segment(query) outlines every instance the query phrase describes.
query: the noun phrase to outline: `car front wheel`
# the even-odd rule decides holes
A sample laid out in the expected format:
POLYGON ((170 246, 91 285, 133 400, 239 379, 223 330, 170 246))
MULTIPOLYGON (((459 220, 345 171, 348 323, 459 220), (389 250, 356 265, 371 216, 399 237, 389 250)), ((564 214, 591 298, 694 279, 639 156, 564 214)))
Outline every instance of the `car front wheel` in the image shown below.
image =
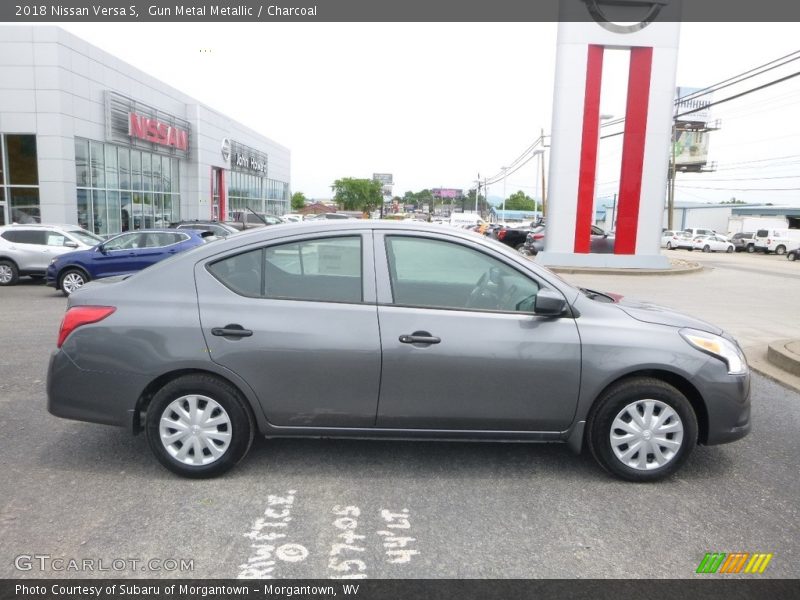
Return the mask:
POLYGON ((60 276, 59 286, 65 296, 69 296, 73 292, 82 287, 89 281, 89 277, 82 271, 77 269, 69 269, 60 276))
POLYGON ((168 469, 180 475, 193 478, 204 478, 217 476, 231 469, 246 455, 253 441, 255 427, 251 414, 235 388, 226 382, 212 376, 196 374, 183 376, 168 383, 155 394, 147 411, 146 432, 148 442, 157 459, 168 469))
POLYGON ((795 261, 797 258, 797 254, 793 252, 791 252, 787 254, 787 259, 790 261, 795 261))
POLYGON ((636 482, 654 481, 665 477, 676 471, 688 457, 696 444, 698 430, 697 419, 690 403, 682 393, 672 386, 660 380, 649 378, 637 378, 620 382, 611 387, 595 404, 587 422, 587 441, 593 455, 600 465, 617 477, 636 482))

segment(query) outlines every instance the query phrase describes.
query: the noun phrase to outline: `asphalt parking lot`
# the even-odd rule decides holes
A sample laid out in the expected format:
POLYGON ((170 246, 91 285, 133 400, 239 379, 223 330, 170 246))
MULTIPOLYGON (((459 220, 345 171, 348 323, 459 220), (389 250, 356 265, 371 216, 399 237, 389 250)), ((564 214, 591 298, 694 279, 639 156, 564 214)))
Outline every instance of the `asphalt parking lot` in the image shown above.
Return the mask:
MULTIPOLYGON (((762 577, 795 577, 800 556, 800 518, 798 514, 800 447, 796 442, 800 421, 800 395, 763 377, 753 374, 753 434, 735 444, 697 449, 679 474, 658 484, 634 485, 609 478, 588 455, 575 456, 561 445, 480 444, 311 440, 258 441, 245 461, 224 478, 195 482, 175 477, 155 462, 143 437, 133 437, 119 429, 56 419, 45 411, 46 360, 54 346, 66 299, 49 288, 27 281, 17 287, 0 289, 0 336, 5 342, 0 361, 0 446, 5 470, 0 482, 0 577, 217 577, 262 576, 301 578, 360 576, 374 578, 530 578, 550 577, 691 578, 706 552, 766 552, 775 554, 762 577), (71 561, 91 561, 92 570, 66 570, 71 561)), ((684 310, 713 321, 758 345, 775 331, 785 335, 799 327, 786 313, 794 308, 800 267, 781 258, 684 253, 710 267, 701 273, 658 277, 571 275, 565 277, 584 286, 617 291, 684 310), (793 300, 776 296, 776 282, 795 291, 793 300), (756 327, 749 314, 757 305, 765 314, 756 327)))

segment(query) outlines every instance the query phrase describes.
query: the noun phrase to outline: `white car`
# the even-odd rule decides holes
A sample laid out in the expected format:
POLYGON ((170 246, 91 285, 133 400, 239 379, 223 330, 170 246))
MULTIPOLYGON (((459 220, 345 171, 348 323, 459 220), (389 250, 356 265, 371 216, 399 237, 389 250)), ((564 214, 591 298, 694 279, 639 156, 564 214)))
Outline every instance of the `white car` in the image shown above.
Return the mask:
POLYGON ((698 236, 692 239, 692 250, 701 250, 704 252, 723 252, 732 253, 734 250, 734 245, 722 236, 712 235, 707 235, 703 236, 698 236))

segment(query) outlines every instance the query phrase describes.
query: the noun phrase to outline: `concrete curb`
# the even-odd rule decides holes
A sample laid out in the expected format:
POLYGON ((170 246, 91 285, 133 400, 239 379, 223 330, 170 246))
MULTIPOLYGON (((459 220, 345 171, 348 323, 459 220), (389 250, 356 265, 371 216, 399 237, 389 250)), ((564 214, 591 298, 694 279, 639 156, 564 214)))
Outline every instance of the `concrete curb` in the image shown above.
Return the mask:
POLYGON ((671 268, 667 270, 659 269, 633 269, 593 267, 568 267, 548 266, 547 268, 552 271, 557 273, 576 274, 600 274, 623 275, 639 276, 644 275, 680 275, 699 272, 704 270, 704 267, 698 263, 685 261, 678 259, 670 259, 671 268))
MULTIPOLYGON (((780 367, 770 360, 769 353, 769 346, 776 345, 780 346, 780 342, 774 342, 768 346, 757 345, 743 348, 751 370, 792 390, 800 392, 800 375, 796 375, 780 367)), ((792 340, 783 340, 783 344, 792 340)))
POLYGON ((795 376, 800 377, 800 353, 797 352, 800 350, 800 341, 794 340, 779 340, 768 344, 767 357, 769 362, 795 376))

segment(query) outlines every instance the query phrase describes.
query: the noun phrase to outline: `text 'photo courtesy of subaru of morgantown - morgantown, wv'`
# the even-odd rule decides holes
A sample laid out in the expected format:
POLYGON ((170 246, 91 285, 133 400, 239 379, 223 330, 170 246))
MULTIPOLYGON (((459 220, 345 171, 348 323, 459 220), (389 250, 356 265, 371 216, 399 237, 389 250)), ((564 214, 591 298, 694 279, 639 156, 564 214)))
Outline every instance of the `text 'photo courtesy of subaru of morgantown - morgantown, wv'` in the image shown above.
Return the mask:
POLYGON ((131 275, 104 278, 72 290, 50 362, 47 380, 48 409, 55 416, 122 427, 133 433, 144 432, 152 452, 167 469, 192 478, 223 474, 246 455, 255 436, 539 442, 562 442, 578 453, 586 446, 602 468, 627 481, 654 481, 676 472, 697 444, 713 445, 736 441, 750 432, 750 373, 741 348, 729 334, 709 323, 653 305, 633 302, 614 294, 574 287, 502 243, 462 230, 406 221, 323 220, 255 229, 192 248, 131 275), (498 394, 502 381, 517 382, 498 394))

